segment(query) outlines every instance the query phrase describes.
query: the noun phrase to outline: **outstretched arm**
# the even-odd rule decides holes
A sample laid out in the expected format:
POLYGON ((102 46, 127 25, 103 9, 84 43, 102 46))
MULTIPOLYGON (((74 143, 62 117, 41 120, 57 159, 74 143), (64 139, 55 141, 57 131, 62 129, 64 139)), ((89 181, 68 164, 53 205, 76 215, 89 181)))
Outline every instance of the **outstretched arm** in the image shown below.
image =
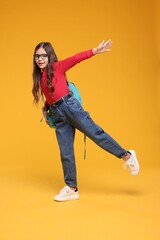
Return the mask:
POLYGON ((111 51, 112 42, 113 41, 109 40, 106 42, 103 40, 99 45, 97 48, 93 48, 92 50, 94 55, 97 54, 103 53, 111 51))
POLYGON ((103 40, 97 48, 95 48, 82 52, 81 52, 70 57, 66 59, 61 61, 55 62, 56 67, 60 69, 60 71, 65 72, 78 63, 93 56, 93 55, 107 52, 111 51, 112 42, 113 41, 109 40, 106 42, 103 40))

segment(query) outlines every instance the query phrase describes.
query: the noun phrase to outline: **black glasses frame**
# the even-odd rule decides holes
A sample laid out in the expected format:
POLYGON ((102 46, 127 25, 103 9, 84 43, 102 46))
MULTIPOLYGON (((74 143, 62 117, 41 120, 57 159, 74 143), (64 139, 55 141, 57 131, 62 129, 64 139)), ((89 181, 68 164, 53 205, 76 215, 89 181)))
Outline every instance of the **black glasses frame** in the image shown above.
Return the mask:
POLYGON ((35 60, 39 60, 40 56, 43 60, 44 59, 49 55, 45 54, 35 54, 33 55, 35 59, 35 60))

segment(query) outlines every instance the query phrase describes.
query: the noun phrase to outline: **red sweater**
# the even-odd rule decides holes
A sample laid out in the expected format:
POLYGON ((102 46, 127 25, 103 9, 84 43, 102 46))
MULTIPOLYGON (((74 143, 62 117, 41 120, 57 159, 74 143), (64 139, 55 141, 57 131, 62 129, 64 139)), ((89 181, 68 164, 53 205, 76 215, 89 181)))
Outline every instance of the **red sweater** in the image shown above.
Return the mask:
POLYGON ((54 76, 52 80, 52 84, 54 87, 54 91, 52 94, 49 90, 46 83, 47 81, 47 76, 46 71, 43 71, 41 81, 41 87, 44 94, 46 98, 46 103, 50 104, 56 101, 61 98, 65 95, 69 93, 69 90, 67 85, 65 76, 65 72, 74 66, 78 63, 93 56, 94 55, 92 49, 76 54, 75 55, 64 60, 58 61, 54 63, 53 64, 53 70, 54 76))

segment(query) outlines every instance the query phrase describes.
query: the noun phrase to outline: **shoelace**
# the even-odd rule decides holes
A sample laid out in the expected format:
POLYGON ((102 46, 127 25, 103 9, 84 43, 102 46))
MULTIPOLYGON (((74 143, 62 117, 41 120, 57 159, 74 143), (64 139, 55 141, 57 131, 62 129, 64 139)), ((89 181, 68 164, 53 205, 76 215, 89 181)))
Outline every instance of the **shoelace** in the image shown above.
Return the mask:
POLYGON ((135 166, 134 163, 130 162, 126 163, 128 162, 124 163, 125 164, 123 165, 125 170, 127 168, 128 167, 131 171, 134 166, 135 166))

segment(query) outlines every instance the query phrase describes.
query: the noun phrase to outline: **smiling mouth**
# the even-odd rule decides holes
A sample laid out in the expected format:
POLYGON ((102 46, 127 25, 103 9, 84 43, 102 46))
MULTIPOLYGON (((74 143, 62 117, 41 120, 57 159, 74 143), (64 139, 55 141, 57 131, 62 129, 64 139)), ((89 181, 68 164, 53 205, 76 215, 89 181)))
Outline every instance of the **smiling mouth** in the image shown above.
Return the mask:
POLYGON ((44 63, 38 63, 39 67, 40 66, 44 65, 44 63))

